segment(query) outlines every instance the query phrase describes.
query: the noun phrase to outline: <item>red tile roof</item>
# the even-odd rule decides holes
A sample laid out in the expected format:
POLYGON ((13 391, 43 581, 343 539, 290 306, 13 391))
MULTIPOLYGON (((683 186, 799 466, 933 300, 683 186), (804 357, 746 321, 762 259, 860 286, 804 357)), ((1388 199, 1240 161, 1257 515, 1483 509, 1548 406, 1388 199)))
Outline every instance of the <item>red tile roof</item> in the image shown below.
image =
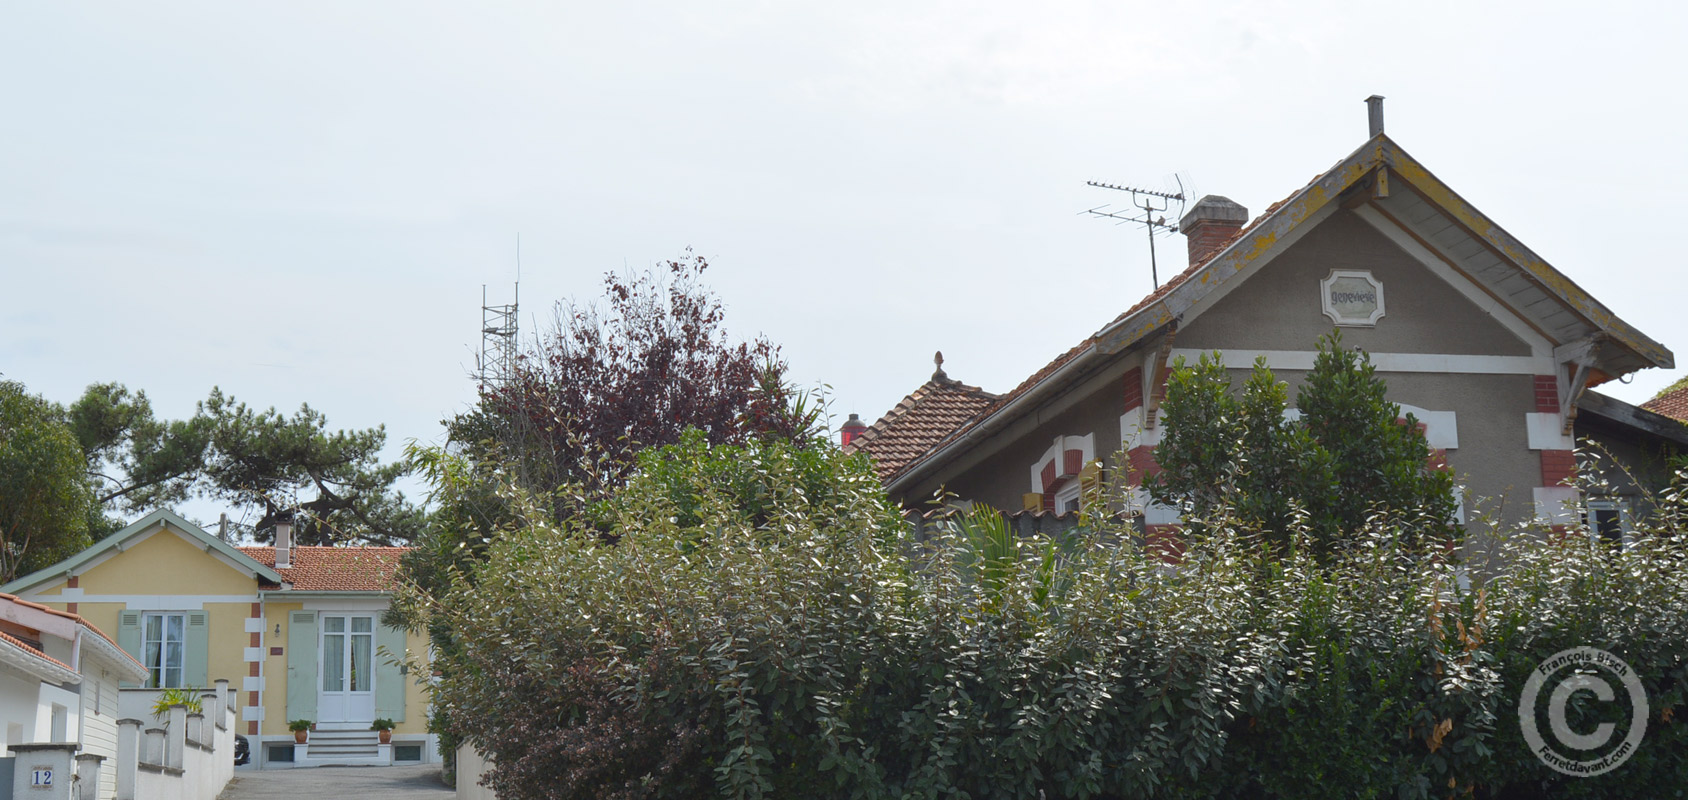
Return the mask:
MULTIPOLYGON (((295 591, 323 591, 388 592, 395 588, 395 578, 401 557, 411 548, 399 547, 356 547, 301 546, 292 548, 291 567, 277 570, 295 591)), ((238 547, 243 553, 267 567, 275 568, 275 548, 267 546, 238 547)))
MULTIPOLYGON (((86 629, 100 636, 113 645, 118 651, 128 655, 108 634, 78 614, 59 610, 6 593, 0 593, 0 601, 6 601, 54 615, 72 620, 86 629)), ((38 653, 43 657, 62 665, 62 663, 11 637, 5 638, 38 653)), ((132 656, 128 657, 138 665, 142 664, 132 656)))
POLYGON ((0 640, 13 645, 24 651, 29 655, 47 661, 68 671, 75 672, 70 666, 48 655, 33 645, 9 634, 0 631, 0 640))
POLYGON ((910 461, 924 454, 951 432, 997 400, 997 396, 947 377, 940 368, 930 379, 864 431, 843 449, 849 452, 865 451, 873 457, 877 471, 883 481, 898 472, 910 461))
POLYGON ((1651 411, 1681 421, 1688 422, 1688 377, 1666 388, 1650 400, 1640 406, 1644 410, 1651 411))

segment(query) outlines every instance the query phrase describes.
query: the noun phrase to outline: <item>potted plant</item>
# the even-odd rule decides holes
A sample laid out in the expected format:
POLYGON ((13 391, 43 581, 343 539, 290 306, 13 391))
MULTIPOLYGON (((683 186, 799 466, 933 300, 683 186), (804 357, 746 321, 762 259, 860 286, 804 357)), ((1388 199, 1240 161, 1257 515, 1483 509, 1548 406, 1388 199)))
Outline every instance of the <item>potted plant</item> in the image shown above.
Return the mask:
POLYGON ((394 720, 385 718, 374 719, 371 725, 371 730, 377 731, 379 735, 379 741, 382 745, 391 743, 392 730, 395 726, 394 720))
POLYGON ((307 741, 308 732, 311 728, 313 724, 310 720, 301 719, 288 722, 288 729, 294 733, 296 743, 303 744, 307 741))

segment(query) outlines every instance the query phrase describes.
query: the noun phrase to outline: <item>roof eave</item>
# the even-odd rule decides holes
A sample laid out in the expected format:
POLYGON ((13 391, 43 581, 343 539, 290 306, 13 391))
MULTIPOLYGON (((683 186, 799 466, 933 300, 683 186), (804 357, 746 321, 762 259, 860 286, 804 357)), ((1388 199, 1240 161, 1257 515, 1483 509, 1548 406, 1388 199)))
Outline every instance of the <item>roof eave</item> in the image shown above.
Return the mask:
POLYGON ((147 668, 133 656, 123 650, 97 629, 86 623, 81 623, 84 633, 84 642, 91 643, 94 650, 104 656, 107 661, 111 662, 127 673, 126 677, 137 682, 145 680, 149 674, 147 668))
POLYGON ((74 556, 0 586, 0 592, 18 594, 20 589, 26 589, 56 578, 71 574, 78 568, 111 549, 122 550, 127 539, 156 525, 169 524, 202 541, 206 547, 234 560, 256 576, 279 583, 282 579, 279 574, 243 553, 233 546, 212 536, 193 523, 167 509, 158 509, 90 546, 74 556))
POLYGON ((396 589, 347 590, 304 590, 288 588, 279 589, 263 589, 258 592, 260 598, 275 596, 283 596, 296 599, 321 598, 368 597, 391 596, 396 589))
POLYGON ((54 660, 27 650, 16 645, 9 641, 0 641, 0 660, 43 680, 57 684, 74 685, 81 683, 81 675, 54 660))
POLYGON ((1545 290, 1648 364, 1667 369, 1674 367, 1674 355, 1670 350, 1623 320, 1566 276, 1478 210, 1397 145, 1390 140, 1389 146, 1380 150, 1382 160, 1393 172, 1413 185, 1425 198, 1456 219, 1465 229, 1485 242, 1523 270, 1545 290))

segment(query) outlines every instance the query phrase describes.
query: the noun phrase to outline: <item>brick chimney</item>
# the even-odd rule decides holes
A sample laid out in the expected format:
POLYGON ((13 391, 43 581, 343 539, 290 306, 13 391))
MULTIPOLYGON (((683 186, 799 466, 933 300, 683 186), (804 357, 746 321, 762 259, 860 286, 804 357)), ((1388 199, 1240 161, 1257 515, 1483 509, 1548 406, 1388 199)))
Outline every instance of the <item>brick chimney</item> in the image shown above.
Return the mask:
POLYGON ((1206 195, 1196 203, 1179 222, 1179 229, 1187 238, 1189 264, 1193 265, 1201 263, 1222 250, 1248 221, 1248 212, 1246 208, 1224 196, 1206 195))
POLYGON ((851 413, 848 419, 841 427, 841 446, 848 446, 868 428, 860 419, 857 413, 851 413))

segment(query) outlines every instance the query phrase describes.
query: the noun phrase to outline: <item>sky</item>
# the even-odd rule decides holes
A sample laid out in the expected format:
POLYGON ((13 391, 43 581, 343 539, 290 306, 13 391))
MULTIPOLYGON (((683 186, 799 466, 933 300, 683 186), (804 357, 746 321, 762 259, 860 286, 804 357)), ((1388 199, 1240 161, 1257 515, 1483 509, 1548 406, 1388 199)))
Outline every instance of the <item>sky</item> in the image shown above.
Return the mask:
MULTIPOLYGON (((706 278, 726 303, 729 332, 778 342, 798 383, 829 386, 833 414, 874 420, 930 376, 937 349, 950 376, 1002 393, 1152 289, 1144 233, 1081 213, 1122 198, 1086 180, 1224 195, 1259 213, 1365 142, 1367 95, 1385 95, 1388 134, 1461 195, 1638 329, 1669 347, 1688 350, 1679 231, 1688 177, 1681 6, 1660 3, 1064 2, 641 3, 0 2, 0 375, 66 403, 92 382, 116 381, 147 392, 161 416, 186 417, 214 385, 255 407, 319 408, 337 429, 385 425, 393 458, 407 440, 439 441, 442 420, 472 402, 483 285, 494 303, 513 300, 520 237, 520 321, 525 335, 544 327, 557 300, 598 297, 605 272, 645 268, 693 249, 713 264, 706 278)), ((1639 404, 1683 372, 1651 369, 1601 390, 1639 404)), ((1183 240, 1159 242, 1161 276, 1184 268, 1183 240)))

